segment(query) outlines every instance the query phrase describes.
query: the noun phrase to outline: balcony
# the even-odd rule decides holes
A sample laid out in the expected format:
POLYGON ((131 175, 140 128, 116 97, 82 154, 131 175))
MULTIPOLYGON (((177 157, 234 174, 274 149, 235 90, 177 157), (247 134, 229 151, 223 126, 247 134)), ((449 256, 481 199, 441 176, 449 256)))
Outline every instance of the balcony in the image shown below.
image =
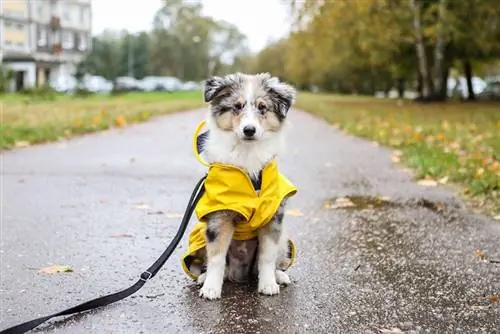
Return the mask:
POLYGON ((54 43, 52 46, 52 53, 56 55, 61 53, 63 49, 61 43, 54 43))
POLYGON ((50 22, 50 26, 52 30, 57 30, 61 29, 61 22, 60 17, 56 16, 52 16, 50 22))

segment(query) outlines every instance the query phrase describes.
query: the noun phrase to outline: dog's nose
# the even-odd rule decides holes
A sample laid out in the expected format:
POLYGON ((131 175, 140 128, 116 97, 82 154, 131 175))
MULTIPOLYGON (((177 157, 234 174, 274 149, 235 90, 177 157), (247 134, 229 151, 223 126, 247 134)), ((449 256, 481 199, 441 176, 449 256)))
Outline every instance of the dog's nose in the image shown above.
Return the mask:
POLYGON ((244 135, 248 137, 252 137, 256 132, 256 127, 252 125, 248 125, 244 127, 243 130, 244 135))

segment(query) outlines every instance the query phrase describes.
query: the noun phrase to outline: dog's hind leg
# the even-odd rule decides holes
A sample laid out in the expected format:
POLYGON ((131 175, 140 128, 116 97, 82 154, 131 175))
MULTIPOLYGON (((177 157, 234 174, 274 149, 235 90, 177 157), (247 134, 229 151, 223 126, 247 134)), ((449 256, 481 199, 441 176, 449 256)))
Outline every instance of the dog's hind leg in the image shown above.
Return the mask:
POLYGON ((215 213, 210 216, 207 223, 206 236, 207 268, 202 287, 200 291, 200 296, 209 299, 217 299, 221 297, 222 288, 226 263, 226 257, 232 238, 234 230, 233 217, 229 214, 221 212, 222 213, 215 213))
POLYGON ((280 270, 276 270, 275 274, 276 276, 276 280, 277 284, 284 285, 290 285, 291 283, 291 281, 287 273, 284 272, 280 270))
MULTIPOLYGON (((283 201, 280 206, 276 214, 270 222, 263 228, 259 232, 258 271, 258 291, 263 294, 270 295, 274 295, 279 293, 279 287, 276 275, 276 264, 279 253, 279 243, 282 233, 282 224, 284 216, 284 209, 285 201, 283 201)), ((285 277, 279 276, 280 280, 285 277)))

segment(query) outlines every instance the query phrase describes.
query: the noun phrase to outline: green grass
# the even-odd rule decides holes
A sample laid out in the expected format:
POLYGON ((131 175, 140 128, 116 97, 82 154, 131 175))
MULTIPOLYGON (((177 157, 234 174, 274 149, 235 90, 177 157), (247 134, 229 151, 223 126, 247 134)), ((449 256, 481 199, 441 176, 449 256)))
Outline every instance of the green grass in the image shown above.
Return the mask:
POLYGON ((393 161, 401 162, 412 169, 419 180, 425 178, 456 185, 474 206, 486 212, 496 215, 500 214, 500 104, 481 102, 471 103, 455 102, 422 104, 409 101, 399 101, 367 97, 345 96, 322 94, 300 93, 297 100, 297 107, 326 119, 335 126, 351 134, 370 139, 379 143, 396 149, 393 161))
POLYGON ((203 100, 200 92, 177 92, 175 93, 131 93, 123 95, 113 96, 94 95, 87 98, 74 98, 66 96, 58 96, 52 101, 35 101, 21 95, 5 95, 0 97, 1 118, 0 131, 0 149, 7 149, 52 141, 107 129, 114 127, 123 127, 128 124, 146 121, 152 117, 203 106, 203 100))

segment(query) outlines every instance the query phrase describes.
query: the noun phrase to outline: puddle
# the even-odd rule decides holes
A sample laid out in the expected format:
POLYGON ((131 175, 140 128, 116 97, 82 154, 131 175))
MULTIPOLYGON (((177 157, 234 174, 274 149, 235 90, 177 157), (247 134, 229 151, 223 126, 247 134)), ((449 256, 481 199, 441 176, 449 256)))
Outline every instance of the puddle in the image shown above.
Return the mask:
POLYGON ((348 210, 367 210, 382 209, 401 206, 416 207, 422 207, 439 214, 443 214, 447 207, 445 203, 432 201, 424 198, 411 200, 403 204, 394 202, 387 196, 367 196, 353 195, 351 196, 335 197, 326 201, 324 204, 324 208, 337 210, 341 209, 348 210))
POLYGON ((324 208, 329 209, 347 209, 354 210, 375 209, 379 209, 383 208, 396 206, 397 205, 387 197, 383 196, 346 196, 344 197, 339 197, 331 199, 325 202, 324 208))

